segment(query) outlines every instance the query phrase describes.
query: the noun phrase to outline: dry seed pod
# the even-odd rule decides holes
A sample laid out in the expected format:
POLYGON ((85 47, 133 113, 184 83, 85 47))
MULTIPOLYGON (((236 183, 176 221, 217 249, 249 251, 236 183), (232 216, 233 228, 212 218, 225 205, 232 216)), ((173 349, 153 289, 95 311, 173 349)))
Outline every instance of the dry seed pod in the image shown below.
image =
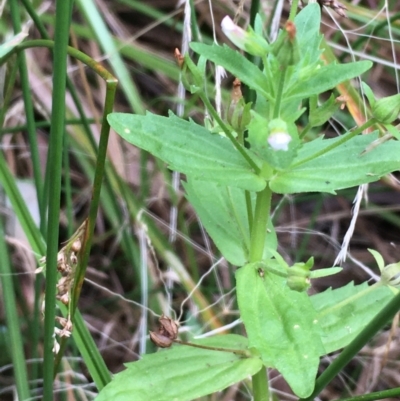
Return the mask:
POLYGON ((176 339, 178 335, 178 327, 177 323, 170 318, 164 315, 162 315, 159 319, 160 326, 159 327, 159 332, 161 335, 166 337, 172 340, 176 339))
POLYGON ((173 342, 171 339, 159 333, 154 332, 150 331, 149 333, 151 341, 156 345, 161 348, 167 348, 171 346, 173 342))

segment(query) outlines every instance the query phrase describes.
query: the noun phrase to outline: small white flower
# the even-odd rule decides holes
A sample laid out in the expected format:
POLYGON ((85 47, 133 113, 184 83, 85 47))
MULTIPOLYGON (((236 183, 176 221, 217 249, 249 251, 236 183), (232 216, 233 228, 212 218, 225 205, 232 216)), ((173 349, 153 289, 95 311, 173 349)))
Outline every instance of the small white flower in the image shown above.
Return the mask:
POLYGON ((290 142, 292 139, 290 135, 288 133, 284 132, 275 132, 268 137, 268 142, 271 147, 275 150, 281 150, 286 151, 288 150, 288 146, 290 142))
POLYGON ((267 42, 262 36, 255 33, 251 28, 251 27, 246 31, 234 23, 229 16, 225 16, 221 23, 221 28, 224 33, 230 40, 234 44, 240 49, 245 51, 255 56, 265 56, 270 49, 270 47, 267 42))
POLYGON ((233 21, 229 16, 225 16, 221 22, 221 26, 222 30, 227 37, 239 48, 243 48, 244 45, 246 40, 247 34, 243 29, 236 25, 233 21))

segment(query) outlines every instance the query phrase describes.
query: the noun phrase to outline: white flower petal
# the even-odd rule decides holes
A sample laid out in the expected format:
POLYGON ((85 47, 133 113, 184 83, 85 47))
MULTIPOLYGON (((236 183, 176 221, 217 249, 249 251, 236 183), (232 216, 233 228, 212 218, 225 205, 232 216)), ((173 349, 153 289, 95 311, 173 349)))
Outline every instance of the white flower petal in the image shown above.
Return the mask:
POLYGON ((290 135, 285 132, 276 132, 278 133, 274 133, 268 137, 268 142, 271 147, 275 150, 281 150, 286 151, 288 150, 288 146, 290 142, 292 139, 290 135))

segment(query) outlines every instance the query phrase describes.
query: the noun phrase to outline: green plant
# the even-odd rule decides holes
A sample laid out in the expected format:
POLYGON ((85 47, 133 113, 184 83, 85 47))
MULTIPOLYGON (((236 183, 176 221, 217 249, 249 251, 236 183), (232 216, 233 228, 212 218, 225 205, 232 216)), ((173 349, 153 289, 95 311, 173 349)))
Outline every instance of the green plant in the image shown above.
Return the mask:
MULTIPOLYGON (((236 275, 237 301, 248 338, 235 335, 226 335, 176 345, 132 363, 102 390, 97 400, 187 400, 212 393, 252 375, 254 400, 269 400, 265 368, 277 368, 299 398, 313 399, 324 386, 398 309, 399 296, 394 297, 398 266, 384 267, 383 261, 376 256, 380 269, 386 272, 386 277, 373 286, 352 284, 312 296, 306 294, 312 278, 336 273, 341 269, 334 268, 312 271, 313 259, 288 266, 277 251, 277 241, 270 213, 272 194, 288 194, 304 192, 330 192, 376 181, 386 174, 398 169, 400 145, 396 140, 380 141, 378 130, 366 135, 359 135, 368 128, 376 126, 397 138, 399 133, 391 124, 398 113, 399 103, 396 96, 376 103, 368 91, 372 111, 366 123, 336 138, 326 139, 322 135, 313 140, 308 137, 309 130, 324 124, 340 106, 333 96, 322 105, 318 105, 318 96, 347 80, 357 77, 372 67, 368 61, 324 65, 321 60, 320 9, 317 4, 310 4, 285 26, 274 43, 269 43, 263 38, 260 20, 255 19, 254 31, 245 32, 227 20, 223 27, 236 45, 261 61, 262 69, 229 47, 192 43, 192 50, 199 55, 197 64, 185 55, 182 73, 186 88, 203 101, 211 118, 204 126, 179 118, 172 113, 167 118, 148 113, 144 116, 115 113, 108 115, 108 122, 123 138, 166 162, 170 168, 186 174, 184 185, 187 197, 223 256, 233 265, 239 266, 236 275), (256 93, 256 100, 253 105, 236 98, 226 120, 220 116, 209 101, 205 87, 205 69, 207 60, 225 68, 256 93), (342 355, 315 381, 320 357, 344 347, 342 355), (307 113, 308 123, 303 129, 296 122, 307 113)), ((152 338, 160 346, 167 347, 176 342, 177 330, 173 322, 163 320, 158 333, 153 333, 152 338)))

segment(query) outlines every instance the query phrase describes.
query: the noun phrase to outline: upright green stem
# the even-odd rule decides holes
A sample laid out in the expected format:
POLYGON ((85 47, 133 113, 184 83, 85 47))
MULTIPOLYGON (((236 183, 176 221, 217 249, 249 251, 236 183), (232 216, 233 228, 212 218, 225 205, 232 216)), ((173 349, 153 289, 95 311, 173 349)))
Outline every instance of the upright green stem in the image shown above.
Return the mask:
POLYGON ((261 260, 264 250, 266 234, 267 234, 267 225, 270 214, 272 192, 268 185, 263 191, 257 193, 256 203, 253 222, 253 225, 251 233, 250 256, 250 262, 256 262, 261 260))
POLYGON ((107 120, 107 115, 112 112, 117 84, 119 82, 107 71, 103 69, 102 77, 106 79, 107 86, 106 91, 106 97, 103 112, 103 118, 96 164, 95 174, 92 192, 92 199, 90 205, 89 214, 85 228, 83 247, 80 258, 73 287, 73 293, 71 301, 71 314, 74 314, 76 308, 84 278, 89 258, 92 240, 98 208, 100 201, 100 195, 102 184, 104 177, 106 155, 110 128, 110 126, 107 120))
POLYGON ((47 239, 46 270, 46 277, 47 281, 45 299, 44 345, 43 388, 43 401, 53 401, 53 381, 54 365, 53 356, 55 315, 56 293, 58 240, 61 183, 62 171, 61 167, 62 159, 62 150, 64 131, 66 81, 67 49, 71 7, 72 1, 58 0, 56 4, 55 36, 53 58, 54 62, 51 128, 49 142, 49 153, 47 165, 50 169, 49 174, 49 203, 47 239))
POLYGON ((292 2, 290 12, 289 19, 290 21, 294 21, 297 12, 299 0, 292 0, 292 2))
MULTIPOLYGON (((268 185, 263 191, 257 193, 256 203, 253 223, 251 229, 250 258, 249 256, 250 262, 255 262, 260 261, 263 255, 267 230, 267 225, 270 215, 272 192, 268 185)), ((258 373, 252 376, 253 390, 254 401, 269 401, 269 391, 267 374, 265 366, 258 373)))
POLYGON ((254 401, 269 401, 269 389, 268 385, 266 368, 264 366, 259 372, 252 376, 253 394, 254 401))

